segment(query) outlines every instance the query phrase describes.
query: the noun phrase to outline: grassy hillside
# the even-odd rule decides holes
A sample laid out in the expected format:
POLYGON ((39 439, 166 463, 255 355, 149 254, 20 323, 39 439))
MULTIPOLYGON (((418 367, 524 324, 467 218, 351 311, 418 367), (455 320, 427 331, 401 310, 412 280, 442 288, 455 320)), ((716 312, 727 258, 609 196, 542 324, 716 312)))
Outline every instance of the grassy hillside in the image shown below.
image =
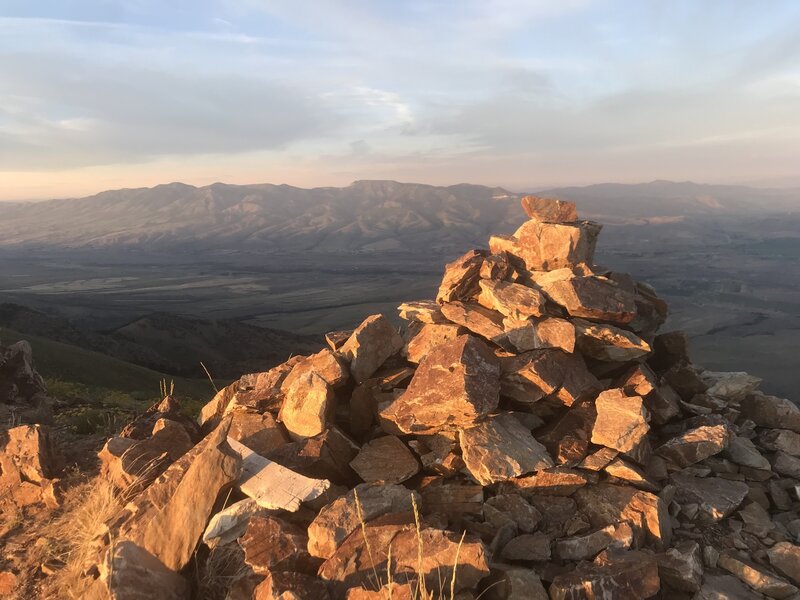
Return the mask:
MULTIPOLYGON (((174 377, 98 353, 33 335, 25 334, 4 328, 0 328, 0 340, 5 346, 20 340, 27 340, 33 348, 33 356, 37 370, 45 379, 82 385, 87 387, 122 392, 140 400, 147 400, 158 397, 160 380, 174 380, 176 396, 187 397, 197 402, 208 401, 213 395, 213 390, 209 381, 174 377)), ((227 382, 217 382, 218 387, 227 382)))

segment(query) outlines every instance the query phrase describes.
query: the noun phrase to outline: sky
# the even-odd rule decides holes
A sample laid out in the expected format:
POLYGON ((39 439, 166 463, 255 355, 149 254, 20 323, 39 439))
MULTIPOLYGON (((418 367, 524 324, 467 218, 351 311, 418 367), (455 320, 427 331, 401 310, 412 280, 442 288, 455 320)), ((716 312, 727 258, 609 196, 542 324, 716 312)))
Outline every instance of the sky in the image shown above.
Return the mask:
POLYGON ((551 186, 664 179, 780 186, 800 184, 800 1, 784 0, 302 0, 0 0, 0 200, 82 196, 114 188, 148 186, 169 182, 286 183, 305 187, 348 184, 357 179, 390 179, 438 184, 481 183, 522 191, 551 186))

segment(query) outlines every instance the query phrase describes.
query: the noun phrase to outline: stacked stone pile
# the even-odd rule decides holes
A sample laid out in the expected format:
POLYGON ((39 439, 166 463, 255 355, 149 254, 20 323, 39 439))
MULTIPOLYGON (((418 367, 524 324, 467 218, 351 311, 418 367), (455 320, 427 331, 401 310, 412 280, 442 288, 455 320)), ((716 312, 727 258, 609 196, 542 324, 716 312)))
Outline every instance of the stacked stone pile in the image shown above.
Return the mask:
POLYGON ((600 225, 579 220, 573 203, 527 197, 522 201, 529 218, 512 237, 492 236, 488 248, 471 251, 447 265, 436 299, 404 303, 399 312, 406 325, 399 330, 383 315, 370 316, 354 331, 328 334, 329 347, 311 356, 297 356, 266 372, 246 375, 220 392, 202 411, 198 426, 180 420, 169 399, 108 443, 101 454, 105 472, 131 500, 108 526, 97 564, 88 568, 95 598, 187 598, 191 593, 185 575, 210 553, 226 549, 239 555, 242 568, 228 591, 228 599, 328 599, 413 598, 420 584, 462 600, 697 598, 800 598, 800 410, 791 402, 757 392, 759 380, 746 374, 706 372, 691 363, 684 333, 656 334, 666 317, 666 305, 648 285, 592 264, 600 225))

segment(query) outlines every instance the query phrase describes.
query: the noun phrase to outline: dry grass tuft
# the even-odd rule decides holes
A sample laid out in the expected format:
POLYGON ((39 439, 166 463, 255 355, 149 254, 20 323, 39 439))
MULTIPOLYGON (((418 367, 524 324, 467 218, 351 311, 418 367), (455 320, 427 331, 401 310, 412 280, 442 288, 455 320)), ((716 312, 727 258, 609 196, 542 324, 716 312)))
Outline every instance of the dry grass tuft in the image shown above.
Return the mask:
MULTIPOLYGON (((395 583, 411 583, 413 591, 412 600, 454 600, 456 593, 457 569, 460 552, 467 532, 463 532, 455 553, 452 575, 449 582, 444 580, 440 573, 438 590, 428 590, 424 565, 425 552, 422 532, 422 528, 419 510, 415 498, 412 493, 411 498, 414 519, 417 544, 417 564, 414 578, 409 578, 407 574, 403 574, 403 582, 395 581, 392 566, 392 549, 390 544, 387 553, 387 572, 385 581, 380 576, 376 568, 372 550, 366 532, 366 525, 357 491, 354 490, 356 509, 367 554, 373 570, 374 588, 380 591, 383 600, 394 600, 395 583)), ((451 565, 443 565, 449 569, 451 565)))
POLYGON ((234 543, 215 547, 210 550, 204 560, 196 560, 196 565, 194 581, 196 592, 195 597, 199 600, 225 600, 229 591, 236 582, 250 575, 252 571, 244 561, 243 552, 239 545, 234 543))
POLYGON ((113 517, 122 507, 122 501, 111 482, 101 477, 97 477, 71 488, 64 500, 64 510, 61 515, 47 526, 41 534, 49 540, 50 555, 49 560, 61 562, 63 566, 45 581, 45 587, 56 597, 72 600, 83 599, 88 582, 83 575, 84 569, 96 559, 99 538, 103 535, 105 523, 113 517))

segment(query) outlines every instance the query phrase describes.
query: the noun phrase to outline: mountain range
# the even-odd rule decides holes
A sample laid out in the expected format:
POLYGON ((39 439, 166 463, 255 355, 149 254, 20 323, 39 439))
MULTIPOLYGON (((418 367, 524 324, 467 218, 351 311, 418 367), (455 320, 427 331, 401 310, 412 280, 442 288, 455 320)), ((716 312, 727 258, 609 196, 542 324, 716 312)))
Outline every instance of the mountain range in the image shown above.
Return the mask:
MULTIPOLYGON (((358 181, 344 188, 328 187, 305 189, 284 185, 230 185, 218 183, 200 188, 176 182, 149 188, 107 191, 90 197, 26 203, 0 203, 0 248, 121 248, 149 250, 180 249, 185 251, 340 252, 444 251, 480 244, 491 232, 512 232, 524 218, 518 202, 520 195, 502 188, 463 184, 445 187, 389 181, 358 181)), ((608 223, 670 222, 691 217, 777 213, 799 210, 800 189, 769 189, 657 181, 638 185, 610 184, 541 190, 539 194, 576 201, 582 216, 608 223)))

